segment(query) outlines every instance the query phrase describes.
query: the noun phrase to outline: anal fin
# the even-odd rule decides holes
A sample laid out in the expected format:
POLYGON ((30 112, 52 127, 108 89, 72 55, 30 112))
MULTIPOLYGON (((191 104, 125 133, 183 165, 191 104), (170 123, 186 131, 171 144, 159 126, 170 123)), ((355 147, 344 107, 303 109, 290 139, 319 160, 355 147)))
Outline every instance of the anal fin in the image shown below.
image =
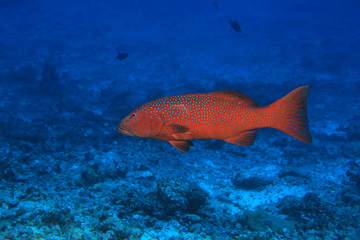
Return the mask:
POLYGON ((190 148, 191 147, 195 145, 190 141, 186 140, 188 141, 169 141, 169 143, 175 147, 177 149, 183 152, 188 152, 190 148))
POLYGON ((234 144, 242 146, 248 146, 253 144, 255 139, 256 133, 257 130, 250 130, 248 131, 242 132, 240 135, 232 138, 224 139, 224 141, 234 144))

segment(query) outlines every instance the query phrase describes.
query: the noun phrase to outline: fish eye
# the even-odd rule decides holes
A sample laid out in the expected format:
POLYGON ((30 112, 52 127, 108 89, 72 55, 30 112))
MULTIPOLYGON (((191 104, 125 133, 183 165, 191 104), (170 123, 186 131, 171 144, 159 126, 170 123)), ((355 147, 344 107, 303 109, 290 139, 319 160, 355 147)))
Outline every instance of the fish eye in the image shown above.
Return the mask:
POLYGON ((136 114, 134 113, 132 113, 130 117, 132 118, 136 117, 136 114))

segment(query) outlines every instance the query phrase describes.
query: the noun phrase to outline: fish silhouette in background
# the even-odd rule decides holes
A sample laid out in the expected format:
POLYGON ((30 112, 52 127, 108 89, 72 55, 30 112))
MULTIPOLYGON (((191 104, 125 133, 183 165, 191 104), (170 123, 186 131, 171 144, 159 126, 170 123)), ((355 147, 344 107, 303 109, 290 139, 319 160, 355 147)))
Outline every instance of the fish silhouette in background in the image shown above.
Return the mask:
POLYGON ((121 61, 127 58, 128 56, 128 54, 126 53, 118 53, 116 59, 117 57, 117 60, 121 61))
POLYGON ((219 10, 219 5, 217 1, 214 1, 213 3, 216 9, 219 10))
POLYGON ((172 96, 161 98, 145 104, 134 110, 121 121, 118 131, 125 135, 143 138, 148 138, 167 141, 180 151, 184 152, 188 152, 190 147, 195 145, 190 140, 209 139, 213 139, 222 140, 234 144, 244 146, 249 146, 254 142, 257 129, 269 127, 280 130, 297 139, 307 143, 313 142, 309 131, 307 113, 307 99, 309 92, 309 86, 303 86, 294 90, 279 100, 267 106, 259 106, 256 102, 246 95, 235 91, 226 90, 209 93, 188 94, 172 96))
POLYGON ((242 30, 238 22, 237 21, 233 21, 231 18, 229 21, 232 28, 237 32, 242 32, 242 30))

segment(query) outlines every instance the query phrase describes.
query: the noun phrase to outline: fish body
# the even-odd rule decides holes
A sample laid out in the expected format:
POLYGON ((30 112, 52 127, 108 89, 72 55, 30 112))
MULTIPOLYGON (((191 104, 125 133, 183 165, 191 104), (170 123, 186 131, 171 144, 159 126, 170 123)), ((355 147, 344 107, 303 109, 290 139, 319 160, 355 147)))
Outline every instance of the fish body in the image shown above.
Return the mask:
POLYGON ((246 95, 235 91, 226 90, 209 93, 204 93, 177 95, 161 98, 145 104, 134 110, 121 121, 118 131, 123 134, 130 136, 155 139, 169 142, 180 151, 187 152, 193 144, 190 140, 207 139, 216 139, 243 146, 251 145, 254 141, 257 129, 268 127, 278 129, 304 142, 310 143, 312 140, 309 132, 307 114, 307 97, 309 93, 309 86, 303 86, 296 89, 281 99, 267 106, 259 106, 256 102, 246 95))
POLYGON ((217 1, 214 1, 213 3, 216 9, 219 10, 219 5, 217 1))
POLYGON ((241 27, 237 21, 233 21, 231 18, 229 21, 232 28, 237 32, 242 32, 242 31, 241 27))

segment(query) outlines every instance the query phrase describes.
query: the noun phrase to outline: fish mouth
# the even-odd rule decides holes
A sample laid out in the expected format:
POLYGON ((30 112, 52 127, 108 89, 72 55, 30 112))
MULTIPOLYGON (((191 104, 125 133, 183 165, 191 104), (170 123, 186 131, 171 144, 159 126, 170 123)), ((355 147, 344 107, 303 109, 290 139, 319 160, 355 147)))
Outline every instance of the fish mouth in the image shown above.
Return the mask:
POLYGON ((121 126, 120 125, 118 129, 117 129, 119 133, 129 136, 135 136, 132 134, 127 130, 123 127, 121 126))

